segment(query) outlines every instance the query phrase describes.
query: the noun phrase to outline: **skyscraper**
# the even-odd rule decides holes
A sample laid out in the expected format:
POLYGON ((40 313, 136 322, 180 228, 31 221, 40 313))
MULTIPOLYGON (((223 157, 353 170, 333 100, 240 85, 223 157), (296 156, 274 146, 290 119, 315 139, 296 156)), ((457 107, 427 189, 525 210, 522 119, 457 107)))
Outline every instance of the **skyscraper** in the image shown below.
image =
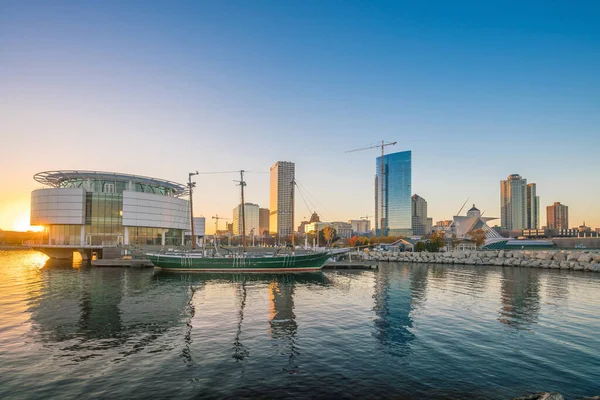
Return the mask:
POLYGON ((269 209, 265 208, 259 208, 259 232, 261 236, 266 232, 267 234, 269 231, 269 221, 270 217, 269 213, 270 213, 269 209))
POLYGON ((531 183, 527 185, 527 229, 539 229, 539 196, 536 196, 536 183, 531 183))
POLYGON ((411 214, 412 218, 412 229, 414 235, 425 235, 430 233, 431 229, 430 226, 428 230, 427 211, 427 203, 425 199, 416 194, 412 195, 412 209, 411 214))
POLYGON ((411 151, 400 152, 392 153, 376 159, 375 198, 375 214, 376 236, 412 236, 412 226, 411 212, 412 208, 411 201, 411 151))
POLYGON ((269 228, 271 233, 276 234, 282 237, 290 236, 293 231, 292 208, 293 203, 292 194, 292 185, 295 175, 295 163, 286 161, 277 161, 270 169, 270 224, 269 228))
POLYGON ((568 206, 563 205, 559 202, 554 202, 554 204, 550 206, 547 206, 547 229, 555 229, 559 230, 564 229, 568 229, 568 206))
POLYGON ((501 196, 501 226, 506 229, 510 230, 531 229, 535 229, 539 228, 539 198, 536 194, 536 183, 527 184, 527 180, 516 174, 512 174, 507 177, 507 179, 500 182, 501 196))
MULTIPOLYGON (((257 236, 260 234, 259 227, 259 207, 257 204, 249 203, 245 203, 244 210, 245 222, 245 230, 247 236, 257 236)), ((234 235, 242 235, 243 228, 242 225, 242 213, 241 204, 233 209, 233 231, 234 235)))

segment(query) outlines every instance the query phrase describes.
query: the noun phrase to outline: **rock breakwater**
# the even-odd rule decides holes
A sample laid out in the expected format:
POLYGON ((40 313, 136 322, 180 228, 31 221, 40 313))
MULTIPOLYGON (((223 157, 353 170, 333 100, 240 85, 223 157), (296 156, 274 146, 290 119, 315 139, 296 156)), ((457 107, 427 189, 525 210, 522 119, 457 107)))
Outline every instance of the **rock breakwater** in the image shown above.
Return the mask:
POLYGON ((574 270, 600 272, 600 252, 588 252, 564 250, 560 251, 554 250, 533 251, 515 250, 510 251, 500 250, 458 250, 447 252, 434 253, 424 252, 415 253, 409 252, 374 252, 362 254, 362 259, 367 260, 401 262, 428 263, 474 265, 510 266, 518 267, 539 268, 574 270))

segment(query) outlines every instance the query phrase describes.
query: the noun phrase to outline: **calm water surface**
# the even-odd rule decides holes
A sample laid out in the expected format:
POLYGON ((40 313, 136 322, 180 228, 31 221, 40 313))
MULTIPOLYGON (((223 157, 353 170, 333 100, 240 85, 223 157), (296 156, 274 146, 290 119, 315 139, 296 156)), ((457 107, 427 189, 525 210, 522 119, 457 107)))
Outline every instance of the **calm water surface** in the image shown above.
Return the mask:
POLYGON ((0 398, 121 398, 318 397, 474 398, 505 399, 538 391, 558 391, 571 398, 600 393, 600 273, 513 268, 395 264, 381 264, 379 271, 330 272, 295 275, 253 275, 159 274, 151 270, 103 269, 60 263, 47 263, 41 254, 27 251, 0 251, 0 398))

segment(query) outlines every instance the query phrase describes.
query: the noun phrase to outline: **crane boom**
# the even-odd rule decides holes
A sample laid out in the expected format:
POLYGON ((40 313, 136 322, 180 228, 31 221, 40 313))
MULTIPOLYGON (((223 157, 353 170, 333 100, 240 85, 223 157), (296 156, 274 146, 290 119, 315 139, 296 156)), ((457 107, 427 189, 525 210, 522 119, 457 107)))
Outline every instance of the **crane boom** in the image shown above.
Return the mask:
MULTIPOLYGON (((346 153, 359 151, 376 148, 381 148, 381 156, 380 189, 381 187, 379 196, 381 200, 381 205, 378 213, 377 208, 377 203, 375 209, 375 216, 376 228, 379 221, 380 231, 381 236, 386 236, 385 225, 386 221, 383 210, 384 206, 384 195, 383 195, 385 188, 384 182, 385 168, 384 166, 385 162, 384 156, 385 154, 384 150, 386 146, 392 146, 396 144, 396 141, 386 143, 383 139, 380 144, 374 144, 368 147, 361 148, 352 150, 346 151, 346 153)), ((377 192, 376 194, 376 202, 377 200, 377 192)), ((377 176, 376 181, 377 183, 377 176)))
POLYGON ((370 149, 383 147, 393 145, 394 145, 398 142, 392 142, 384 143, 383 140, 381 144, 379 144, 373 145, 368 147, 360 148, 346 151, 346 153, 354 152, 359 151, 366 150, 370 149))

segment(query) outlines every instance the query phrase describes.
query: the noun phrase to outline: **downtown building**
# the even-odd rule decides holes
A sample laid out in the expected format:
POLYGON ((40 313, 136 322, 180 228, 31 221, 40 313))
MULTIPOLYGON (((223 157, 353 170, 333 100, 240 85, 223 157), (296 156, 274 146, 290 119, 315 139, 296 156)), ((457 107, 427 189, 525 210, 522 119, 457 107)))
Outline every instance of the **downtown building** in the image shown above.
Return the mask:
MULTIPOLYGON (((243 209, 244 213, 245 228, 246 236, 260 236, 260 207, 256 204, 246 202, 243 209)), ((242 217, 242 208, 241 204, 233 209, 233 233, 235 236, 239 236, 243 234, 242 217)))
POLYGON ((411 182, 412 176, 412 156, 411 151, 405 151, 385 155, 376 159, 375 196, 375 226, 376 236, 412 236, 412 219, 411 215, 412 207, 411 196, 412 186, 411 182))
POLYGON ((266 208, 259 208, 259 230, 260 236, 264 236, 269 234, 269 230, 270 222, 269 224, 270 214, 270 210, 266 208))
POLYGON ((569 230, 568 219, 568 206, 563 205, 559 202, 554 202, 554 204, 546 207, 547 215, 547 229, 565 230, 569 230))
POLYGON ((412 196, 411 201, 412 206, 411 209, 411 219, 413 234, 418 236, 429 235, 432 231, 432 218, 427 218, 427 201, 423 198, 416 194, 412 196))
POLYGON ((271 234, 275 234, 280 238, 291 236, 294 230, 294 221, 292 220, 293 194, 293 184, 295 177, 295 163, 286 161, 277 161, 270 169, 270 210, 269 229, 271 234))
MULTIPOLYGON (((190 230, 189 200, 181 198, 189 194, 186 185, 156 178, 111 172, 71 170, 41 172, 35 175, 33 179, 47 187, 32 191, 30 225, 44 227, 43 240, 35 247, 52 258, 71 258, 74 251, 79 252, 85 258, 90 258, 93 250, 100 257, 109 248, 128 246, 180 246, 186 244, 185 233, 190 230)), ((195 236, 205 236, 199 220, 195 232, 195 236)))
POLYGON ((527 180, 517 174, 513 174, 508 176, 506 180, 501 180, 500 185, 501 215, 501 225, 503 229, 510 230, 535 229, 539 228, 539 196, 536 195, 536 183, 527 184, 527 180))
POLYGON ((358 220, 348 220, 348 222, 351 226, 353 236, 354 235, 363 236, 367 236, 371 234, 371 221, 368 219, 360 219, 358 220))

